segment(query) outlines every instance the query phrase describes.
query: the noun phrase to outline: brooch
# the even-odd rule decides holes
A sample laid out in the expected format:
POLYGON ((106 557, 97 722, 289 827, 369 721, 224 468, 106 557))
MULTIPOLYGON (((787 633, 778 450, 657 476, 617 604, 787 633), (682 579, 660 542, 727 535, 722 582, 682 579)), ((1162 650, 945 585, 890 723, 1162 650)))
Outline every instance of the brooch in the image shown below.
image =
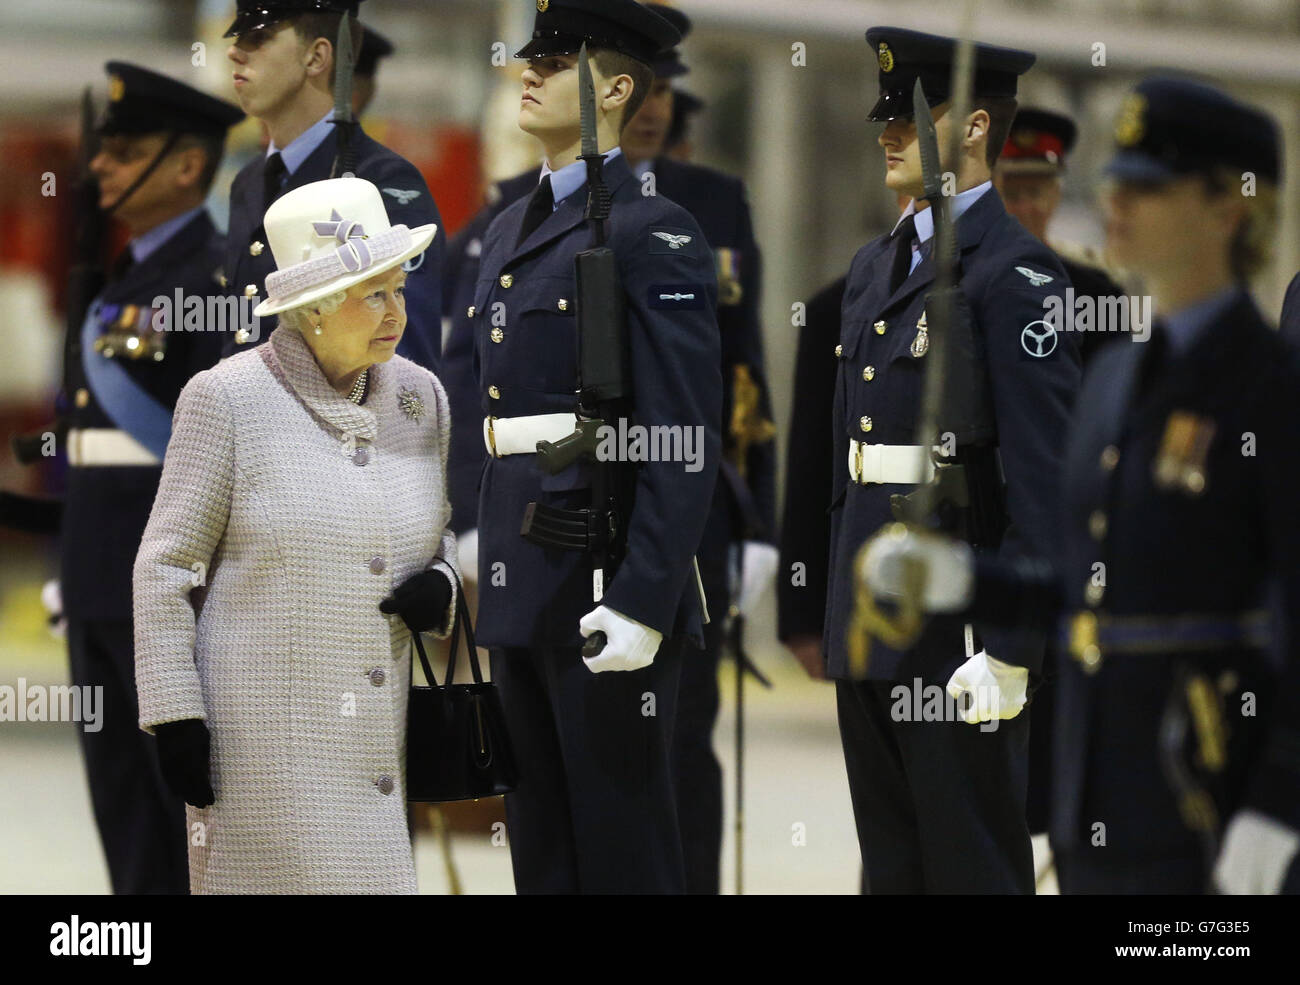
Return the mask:
POLYGON ((419 423, 425 412, 425 407, 423 401, 416 391, 410 387, 404 386, 399 389, 398 397, 399 407, 407 417, 419 423))

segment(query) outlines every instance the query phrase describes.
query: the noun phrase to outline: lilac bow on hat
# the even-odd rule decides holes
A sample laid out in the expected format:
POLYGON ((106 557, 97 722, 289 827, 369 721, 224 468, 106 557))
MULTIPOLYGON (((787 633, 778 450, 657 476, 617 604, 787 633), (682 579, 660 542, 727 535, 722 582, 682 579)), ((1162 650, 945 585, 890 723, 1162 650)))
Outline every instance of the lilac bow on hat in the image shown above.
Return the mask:
POLYGON ((312 223, 315 234, 325 237, 333 236, 341 244, 336 251, 336 255, 346 271, 353 273, 366 269, 374 262, 369 247, 365 241, 367 237, 361 223, 343 219, 336 210, 332 209, 330 221, 317 221, 312 223))

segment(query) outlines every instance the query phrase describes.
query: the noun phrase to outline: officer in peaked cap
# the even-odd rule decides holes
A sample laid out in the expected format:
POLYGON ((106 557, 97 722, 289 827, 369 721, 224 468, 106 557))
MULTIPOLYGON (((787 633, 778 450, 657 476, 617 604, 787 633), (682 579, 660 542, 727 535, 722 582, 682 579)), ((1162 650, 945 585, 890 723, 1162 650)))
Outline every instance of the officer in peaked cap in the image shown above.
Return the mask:
POLYGON ((1266 263, 1280 167, 1280 135, 1272 118, 1201 82, 1157 76, 1143 81, 1126 97, 1117 120, 1106 202, 1109 252, 1143 278, 1154 304, 1155 327, 1145 344, 1115 344, 1096 356, 1075 407, 1062 485, 1062 548, 1050 564, 976 558, 932 539, 912 537, 874 544, 865 565, 876 590, 890 592, 897 561, 910 553, 929 568, 927 607, 1012 623, 1059 621, 1062 644, 1053 782, 1052 836, 1063 893, 1300 893, 1300 664, 1293 644, 1300 632, 1300 522, 1293 504, 1300 477, 1300 363, 1294 350, 1268 327, 1247 291, 1247 280, 1266 263))
MULTIPOLYGON (((227 289, 237 297, 264 297, 266 276, 275 269, 262 220, 268 206, 287 190, 330 177, 340 161, 338 128, 334 125, 333 56, 341 17, 356 15, 358 3, 341 0, 240 0, 236 18, 225 35, 235 39, 227 52, 240 105, 268 126, 270 142, 265 155, 247 164, 232 181, 226 269, 227 289), (315 44, 322 38, 330 43, 328 56, 315 44), (305 72, 303 58, 310 49, 312 53, 305 72)), ((412 228, 441 222, 437 207, 418 168, 356 127, 350 140, 352 171, 380 188, 391 222, 412 228)), ((435 372, 439 369, 441 345, 441 268, 445 237, 441 229, 429 249, 407 263, 406 299, 408 327, 397 352, 435 372)), ((275 326, 274 315, 262 319, 257 334, 237 333, 226 339, 225 355, 265 341, 275 326)), ((354 52, 365 58, 360 25, 354 21, 354 52)))
POLYGON ((184 803, 165 786, 154 739, 136 728, 131 585, 132 567, 158 485, 176 400, 190 377, 218 362, 223 335, 220 331, 185 330, 186 301, 202 304, 224 293, 219 281, 223 244, 203 204, 221 159, 226 131, 245 116, 238 108, 179 81, 133 64, 108 62, 108 106, 99 129, 100 147, 90 166, 100 190, 100 207, 128 228, 131 237, 68 350, 66 393, 68 484, 62 524, 61 583, 73 682, 103 688, 102 730, 80 731, 94 811, 115 893, 188 892, 184 803))
POLYGON ((363 25, 363 40, 360 53, 357 58, 354 70, 353 112, 358 118, 364 113, 373 99, 376 88, 376 79, 379 61, 394 54, 394 46, 387 38, 368 26, 363 25))
POLYGON ((887 123, 880 135, 889 189, 914 197, 892 233, 863 246, 852 263, 843 302, 835 403, 831 562, 825 632, 829 677, 836 679, 839 720, 867 885, 871 892, 1033 892, 1032 852, 1025 817, 1028 715, 1021 713, 1027 690, 1041 667, 1042 640, 951 620, 930 625, 912 647, 899 649, 875 639, 865 668, 850 660, 854 598, 853 559, 862 543, 907 509, 906 496, 933 477, 934 450, 914 445, 929 348, 926 300, 935 278, 933 213, 921 197, 924 186, 912 109, 913 83, 918 78, 937 117, 941 158, 949 126, 964 127, 958 160, 941 160, 942 168, 957 175, 956 195, 948 200, 967 318, 950 329, 948 384, 971 395, 962 408, 948 407, 938 429, 952 438, 942 453, 961 468, 963 488, 940 500, 940 514, 983 550, 1049 555, 1057 533, 1052 512, 1063 437, 1080 374, 1077 352, 1045 318, 1046 306, 1069 286, 1057 258, 1008 214, 990 178, 1014 115, 1017 78, 1035 62, 1033 53, 983 44, 975 45, 971 113, 954 124, 947 102, 955 40, 893 28, 873 28, 865 35, 879 68, 880 95, 869 117, 887 123), (938 722, 899 712, 899 687, 909 708, 920 708, 927 694, 974 693, 972 679, 997 685, 968 721, 948 706, 938 722))
POLYGON ((521 784, 505 800, 516 883, 520 892, 682 892, 685 887, 670 752, 684 644, 701 636, 703 609, 693 563, 712 501, 721 442, 722 397, 715 261, 697 220, 663 195, 645 195, 618 145, 619 131, 653 81, 653 60, 680 37, 668 22, 632 0, 539 0, 534 37, 518 54, 528 59, 519 125, 542 139, 548 160, 529 197, 507 206, 484 234, 470 318, 487 464, 483 471, 478 517, 479 639, 488 647, 518 756, 521 784), (620 502, 627 549, 611 576, 596 582, 588 530, 610 530, 604 502, 592 502, 593 463, 578 462, 552 476, 541 471, 535 445, 571 433, 578 381, 574 257, 593 244, 592 224, 584 220, 586 163, 561 155, 579 142, 578 50, 585 39, 591 47, 599 146, 605 158, 604 181, 612 199, 606 242, 617 258, 626 304, 634 420, 652 428, 676 422, 704 439, 697 470, 679 461, 619 462, 619 480, 635 486, 635 496, 620 502), (565 538, 520 534, 525 517, 558 510, 585 532, 565 538), (608 638, 600 655, 583 657, 582 640, 599 630, 608 638), (644 713, 645 695, 654 694, 655 714, 644 713))

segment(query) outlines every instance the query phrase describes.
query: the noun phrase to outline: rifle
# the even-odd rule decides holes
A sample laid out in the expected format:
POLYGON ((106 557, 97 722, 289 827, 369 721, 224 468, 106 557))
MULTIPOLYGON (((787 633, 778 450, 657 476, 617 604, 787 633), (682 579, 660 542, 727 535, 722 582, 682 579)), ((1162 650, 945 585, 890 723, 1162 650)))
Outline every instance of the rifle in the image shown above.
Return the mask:
MULTIPOLYGON (((582 546, 592 557, 594 601, 600 602, 606 582, 621 559, 625 536, 626 471, 616 462, 601 461, 596 453, 600 427, 617 425, 618 417, 626 412, 631 393, 624 293, 615 252, 606 245, 606 225, 613 199, 603 180, 604 158, 598 148, 594 83, 585 42, 579 50, 581 158, 587 165, 588 193, 585 217, 591 227, 593 246, 575 255, 576 313, 579 348, 577 426, 573 432, 556 442, 538 441, 537 450, 538 467, 553 475, 583 458, 593 460, 591 509, 584 511, 559 510, 539 503, 528 504, 521 533, 532 542, 548 546, 582 546)), ((589 637, 583 651, 588 658, 599 653, 606 641, 603 632, 589 637)))
MULTIPOLYGON (((939 441, 941 419, 947 405, 947 356, 955 318, 965 314, 964 298, 957 284, 954 224, 942 184, 941 159, 933 116, 918 77, 913 88, 913 111, 922 168, 923 194, 934 214, 936 285, 926 301, 929 364, 926 368, 916 444, 931 450, 939 441)), ((858 573, 873 536, 861 546, 855 560, 856 601, 847 640, 851 673, 856 678, 866 677, 873 637, 893 648, 904 649, 914 644, 924 624, 922 601, 926 573, 922 564, 909 564, 903 573, 903 593, 894 615, 882 610, 858 573)), ((945 525, 944 504, 953 503, 959 508, 969 506, 969 483, 960 465, 936 463, 934 477, 901 502, 890 502, 901 521, 888 526, 875 536, 895 536, 909 528, 933 528, 945 525)), ((974 44, 971 38, 972 4, 968 1, 953 64, 951 91, 949 161, 958 161, 964 121, 968 115, 974 70, 974 44)))
POLYGON ((355 57, 352 47, 352 28, 354 15, 346 12, 341 18, 335 51, 334 114, 333 122, 338 136, 337 150, 330 174, 331 178, 355 176, 355 135, 357 124, 352 108, 355 57))

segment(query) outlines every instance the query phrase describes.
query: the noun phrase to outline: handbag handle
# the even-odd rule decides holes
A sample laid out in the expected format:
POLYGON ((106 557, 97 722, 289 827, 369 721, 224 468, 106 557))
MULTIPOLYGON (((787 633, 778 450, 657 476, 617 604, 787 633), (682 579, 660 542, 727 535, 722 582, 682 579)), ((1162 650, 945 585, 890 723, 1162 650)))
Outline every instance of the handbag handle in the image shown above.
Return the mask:
POLYGON ((478 684, 484 683, 477 654, 477 647, 472 623, 462 584, 458 575, 452 570, 449 574, 456 588, 456 610, 452 632, 449 660, 444 684, 439 685, 433 673, 424 648, 420 633, 413 633, 412 638, 424 673, 431 686, 448 686, 453 683, 457 655, 462 627, 464 628, 468 651, 469 661, 474 682, 478 684))

